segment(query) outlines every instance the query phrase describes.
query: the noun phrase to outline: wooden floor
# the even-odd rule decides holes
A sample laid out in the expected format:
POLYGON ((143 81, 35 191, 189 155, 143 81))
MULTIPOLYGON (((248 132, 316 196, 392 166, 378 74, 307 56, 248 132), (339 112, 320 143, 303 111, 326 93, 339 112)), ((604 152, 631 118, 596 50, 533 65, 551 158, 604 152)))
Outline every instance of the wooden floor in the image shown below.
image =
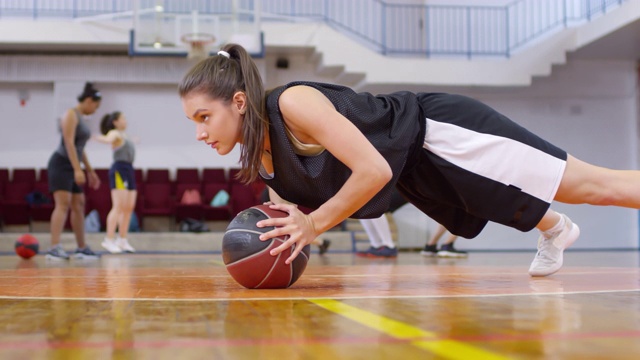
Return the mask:
POLYGON ((563 270, 548 278, 530 278, 526 272, 534 253, 471 253, 468 260, 422 258, 418 253, 401 253, 396 260, 363 259, 349 254, 313 255, 305 273, 292 288, 284 290, 246 290, 229 277, 219 255, 107 255, 97 261, 47 262, 42 255, 26 262, 15 256, 0 256, 0 359, 15 359, 337 359, 635 359, 640 359, 640 261, 638 252, 567 252, 563 270))

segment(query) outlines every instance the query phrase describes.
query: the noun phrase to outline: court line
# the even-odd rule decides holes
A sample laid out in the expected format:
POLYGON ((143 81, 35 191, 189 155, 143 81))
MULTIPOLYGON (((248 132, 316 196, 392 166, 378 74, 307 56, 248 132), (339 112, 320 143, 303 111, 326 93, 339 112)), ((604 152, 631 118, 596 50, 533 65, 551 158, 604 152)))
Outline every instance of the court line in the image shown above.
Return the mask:
POLYGON ((464 360, 468 359, 491 360, 498 360, 507 359, 507 357, 461 342, 449 339, 441 339, 437 333, 426 331, 412 325, 383 316, 345 304, 339 301, 328 299, 309 299, 309 301, 322 308, 397 339, 409 340, 411 345, 428 351, 446 359, 457 359, 464 360), (425 340, 414 340, 420 338, 425 340))
MULTIPOLYGON (((616 290, 575 291, 569 292, 529 293, 495 294, 481 294, 435 295, 401 295, 367 296, 337 296, 333 295, 324 297, 315 296, 314 299, 354 300, 363 299, 434 299, 457 298, 482 298, 540 296, 578 295, 607 294, 640 292, 640 288, 636 289, 616 290)), ((176 302, 207 302, 230 301, 276 301, 299 300, 309 300, 309 296, 273 297, 246 297, 224 298, 128 298, 116 298, 77 297, 75 298, 68 297, 20 296, 12 296, 0 295, 0 300, 58 300, 81 301, 156 301, 167 302, 171 301, 176 302)))

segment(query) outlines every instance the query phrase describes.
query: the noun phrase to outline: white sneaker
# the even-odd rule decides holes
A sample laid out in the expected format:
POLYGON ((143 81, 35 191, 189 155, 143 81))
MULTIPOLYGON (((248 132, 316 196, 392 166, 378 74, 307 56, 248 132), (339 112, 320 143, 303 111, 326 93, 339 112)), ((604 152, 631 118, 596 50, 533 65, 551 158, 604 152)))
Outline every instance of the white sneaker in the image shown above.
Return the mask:
POLYGON ((116 241, 116 243, 120 250, 124 252, 131 253, 135 253, 136 250, 129 244, 127 239, 125 238, 118 237, 116 241))
POLYGON ((122 252, 121 248, 117 245, 116 240, 106 238, 101 242, 102 247, 109 251, 109 252, 113 254, 117 254, 122 252))
POLYGON ((541 235, 538 241, 538 251, 530 267, 529 272, 530 276, 547 276, 556 272, 562 267, 563 261, 563 251, 573 244, 579 236, 580 232, 579 227, 575 224, 564 214, 559 214, 564 218, 565 222, 564 229, 550 239, 546 239, 541 235))

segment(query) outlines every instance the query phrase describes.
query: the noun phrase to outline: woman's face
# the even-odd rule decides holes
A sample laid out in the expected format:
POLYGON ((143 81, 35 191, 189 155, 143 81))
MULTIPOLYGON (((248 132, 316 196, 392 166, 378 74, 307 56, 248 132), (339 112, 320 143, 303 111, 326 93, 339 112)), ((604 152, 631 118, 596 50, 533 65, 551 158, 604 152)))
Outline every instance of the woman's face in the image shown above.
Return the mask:
POLYGON ((80 105, 81 112, 85 115, 90 115, 96 112, 100 105, 100 100, 96 101, 95 101, 91 98, 86 98, 80 103, 81 107, 80 105))
POLYGON ((246 98, 245 94, 238 91, 228 103, 221 100, 212 100, 207 95, 199 93, 193 93, 187 95, 181 99, 185 115, 196 124, 196 140, 203 141, 214 149, 221 155, 225 155, 232 151, 236 144, 242 142, 241 129, 242 123, 246 109, 246 98))
POLYGON ((124 115, 122 114, 120 114, 118 118, 112 122, 116 130, 124 131, 126 129, 127 125, 127 121, 124 115))

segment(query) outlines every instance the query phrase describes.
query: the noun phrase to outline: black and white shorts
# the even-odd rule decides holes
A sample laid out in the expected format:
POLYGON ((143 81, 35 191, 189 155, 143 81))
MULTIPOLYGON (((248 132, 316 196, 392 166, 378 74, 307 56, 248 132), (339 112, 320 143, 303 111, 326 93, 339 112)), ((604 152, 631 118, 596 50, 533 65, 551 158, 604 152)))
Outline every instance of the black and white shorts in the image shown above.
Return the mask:
POLYGON ((431 102, 426 114, 426 132, 422 152, 416 168, 398 182, 398 188, 413 204, 454 233, 466 237, 475 237, 489 221, 500 223, 526 232, 535 227, 547 211, 557 192, 565 170, 567 155, 565 151, 549 143, 482 103, 464 96, 443 94, 448 97, 442 101, 431 102))

